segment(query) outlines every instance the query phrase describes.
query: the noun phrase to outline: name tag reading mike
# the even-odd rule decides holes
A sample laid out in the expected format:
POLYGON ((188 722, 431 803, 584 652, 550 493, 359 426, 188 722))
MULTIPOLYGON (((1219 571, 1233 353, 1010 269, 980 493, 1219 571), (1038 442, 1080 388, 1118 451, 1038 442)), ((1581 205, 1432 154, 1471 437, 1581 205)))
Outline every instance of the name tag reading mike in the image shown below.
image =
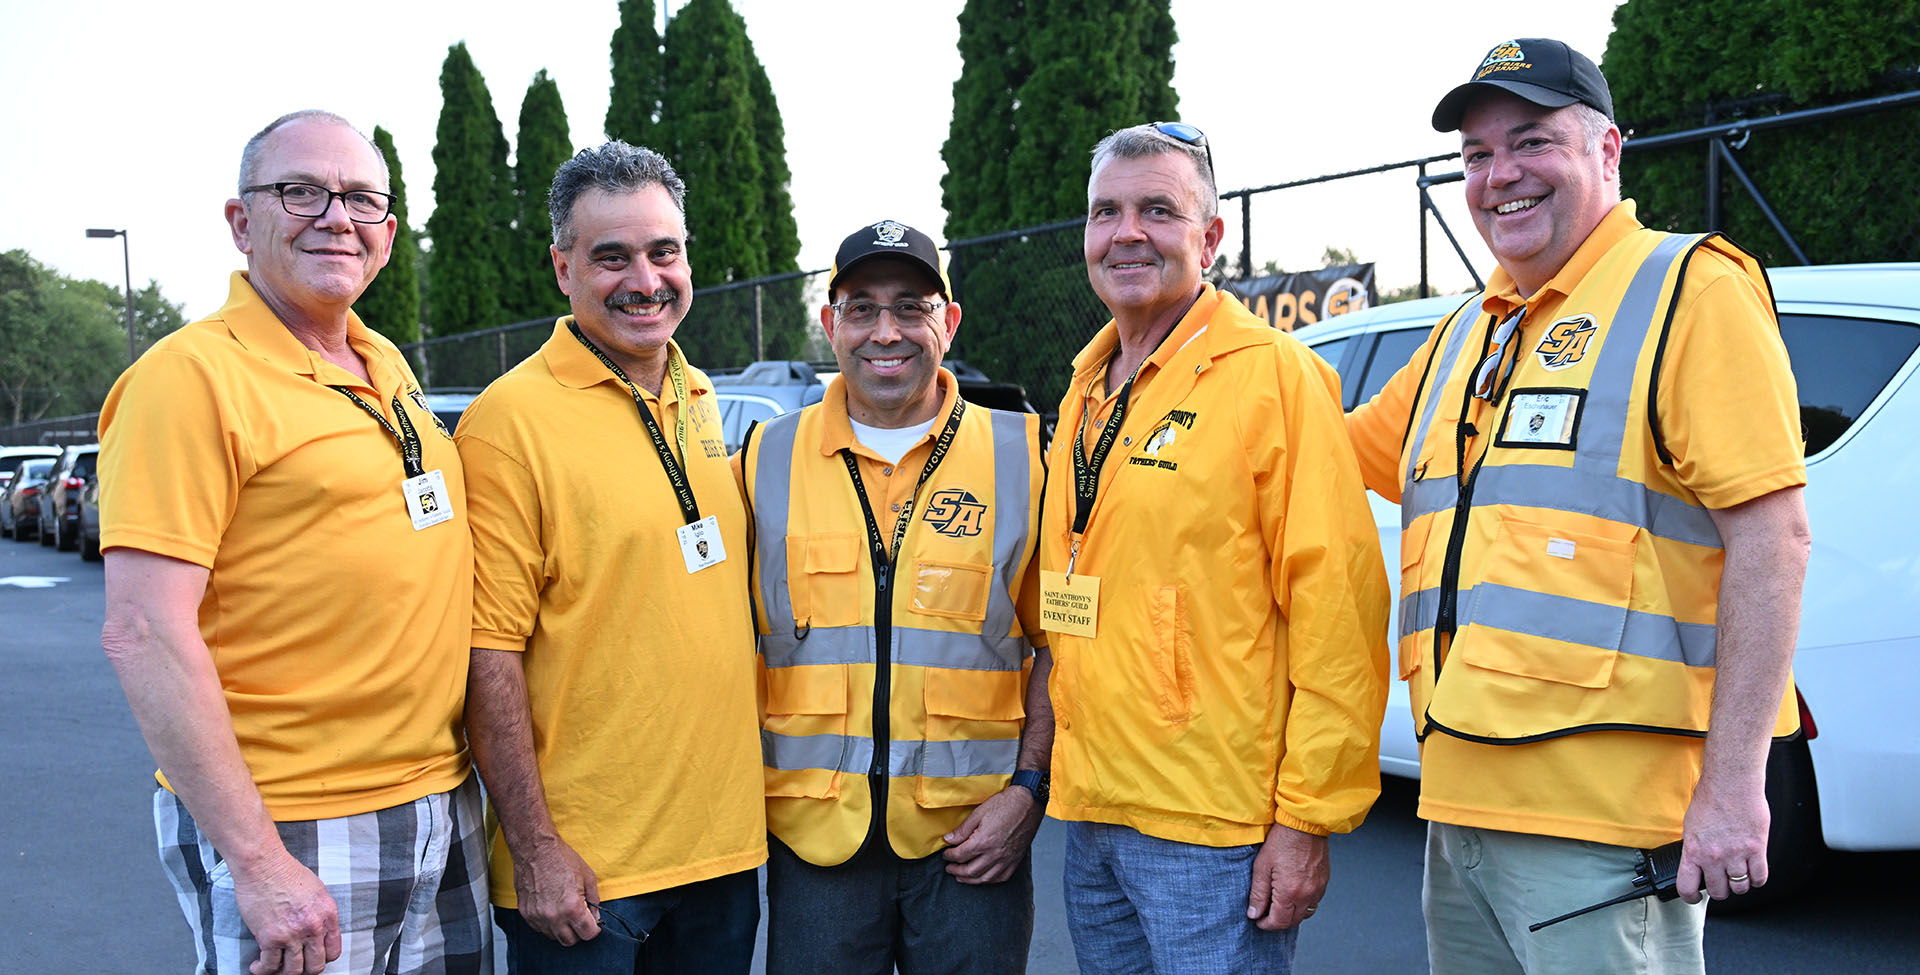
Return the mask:
POLYGON ((454 515, 451 500, 442 471, 436 468, 417 477, 404 479, 402 489, 414 530, 419 531, 452 519, 454 515))
POLYGON ((1096 636, 1100 578, 1083 574, 1069 575, 1049 570, 1041 570, 1040 607, 1043 630, 1091 639, 1096 636))
POLYGON ((719 563, 727 559, 716 516, 709 515, 677 529, 678 538, 688 574, 692 574, 719 563))

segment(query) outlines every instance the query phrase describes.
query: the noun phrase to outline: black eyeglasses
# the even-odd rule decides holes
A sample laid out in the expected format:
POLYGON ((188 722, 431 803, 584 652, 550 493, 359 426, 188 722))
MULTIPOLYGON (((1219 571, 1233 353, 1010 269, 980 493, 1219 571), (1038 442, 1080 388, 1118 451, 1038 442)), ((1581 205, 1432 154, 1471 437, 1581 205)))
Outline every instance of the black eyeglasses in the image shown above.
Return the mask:
POLYGON ((1159 133, 1189 146, 1203 149, 1206 155, 1210 179, 1214 176, 1215 172, 1209 143, 1205 134, 1196 127, 1182 122, 1156 122, 1151 125, 1159 133))
POLYGON ((637 945, 647 941, 648 934, 635 934, 627 922, 616 913, 603 910, 600 904, 590 904, 596 921, 600 923, 602 932, 622 938, 637 945), (614 922, 618 929, 607 924, 608 920, 614 922))
POLYGON ((374 224, 383 222, 391 211, 394 195, 387 193, 363 189, 335 191, 311 183, 288 181, 242 187, 242 193, 271 192, 278 196, 285 211, 294 216, 316 218, 323 216, 336 198, 340 199, 350 220, 357 223, 374 224))

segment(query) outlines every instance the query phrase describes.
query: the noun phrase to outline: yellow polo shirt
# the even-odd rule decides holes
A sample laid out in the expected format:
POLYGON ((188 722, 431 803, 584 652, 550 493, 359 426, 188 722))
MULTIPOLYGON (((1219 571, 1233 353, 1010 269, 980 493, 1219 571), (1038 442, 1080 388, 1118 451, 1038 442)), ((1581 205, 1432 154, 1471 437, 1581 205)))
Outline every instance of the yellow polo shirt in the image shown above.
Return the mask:
MULTIPOLYGON (((456 436, 471 488, 475 567, 473 648, 523 652, 537 762, 558 833, 594 870, 602 899, 627 897, 755 868, 767 859, 744 512, 731 474, 711 385, 702 373, 688 367, 688 404, 676 400, 670 381, 646 401, 670 443, 682 411, 688 418, 686 470, 701 516, 717 516, 727 559, 689 575, 676 534, 684 518, 628 389, 570 333, 564 317, 541 349, 487 388, 465 411, 456 436)), ((511 856, 490 816, 491 886, 495 904, 516 907, 511 856)))
POLYGON ((300 344, 237 271, 221 310, 162 339, 116 382, 100 414, 102 547, 145 550, 209 568, 199 627, 218 671, 241 751, 270 814, 279 821, 341 817, 395 806, 458 786, 469 772, 460 724, 467 673, 472 558, 460 459, 451 441, 416 395, 419 388, 398 349, 351 316, 347 339, 372 374, 372 387, 300 344), (424 469, 443 471, 455 518, 416 532, 403 500, 401 452, 391 434, 329 385, 347 386, 393 422, 391 402, 397 394, 422 440, 424 469))

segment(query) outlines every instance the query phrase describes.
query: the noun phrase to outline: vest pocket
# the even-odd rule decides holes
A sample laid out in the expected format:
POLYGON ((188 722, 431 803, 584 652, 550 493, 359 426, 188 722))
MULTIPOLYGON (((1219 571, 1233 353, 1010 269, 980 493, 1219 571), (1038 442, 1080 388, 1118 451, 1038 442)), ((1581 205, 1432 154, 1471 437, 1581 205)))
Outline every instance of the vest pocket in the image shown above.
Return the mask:
POLYGON ((911 607, 914 612, 929 616, 974 622, 984 622, 991 583, 991 565, 925 559, 915 561, 911 607))
POLYGON ((858 566, 863 553, 863 536, 853 533, 820 533, 806 536, 787 536, 790 593, 796 622, 813 627, 849 626, 858 624, 862 616, 862 578, 858 566))
POLYGON ((915 801, 920 807, 931 808, 976 805, 1005 788, 1016 756, 1024 715, 1024 671, 972 671, 928 669, 921 689, 926 715, 924 765, 915 780, 915 801))
POLYGON ((1415 519, 1403 532, 1400 541, 1401 584, 1398 591, 1402 601, 1395 607, 1396 649, 1398 677, 1406 681, 1423 666, 1421 650, 1423 629, 1430 635, 1431 621, 1406 618, 1409 611, 1418 617, 1423 580, 1421 568, 1426 561, 1425 554, 1431 530, 1437 515, 1427 515, 1415 519))
POLYGON ((765 669, 767 696, 763 740, 765 787, 767 796, 831 798, 839 796, 843 763, 851 743, 847 737, 849 668, 844 665, 812 665, 765 669))
POLYGON ((1585 688, 1608 687, 1622 642, 1634 576, 1636 530, 1623 525, 1618 538, 1558 526, 1551 527, 1503 517, 1495 540, 1488 550, 1485 574, 1473 589, 1470 636, 1463 633, 1460 645, 1462 660, 1478 668, 1585 688))
POLYGON ((1154 678, 1157 701, 1163 717, 1170 721, 1183 722, 1190 718, 1193 680, 1190 656, 1190 642, 1183 616, 1179 589, 1173 586, 1163 586, 1150 592, 1150 617, 1154 634, 1153 653, 1154 678))

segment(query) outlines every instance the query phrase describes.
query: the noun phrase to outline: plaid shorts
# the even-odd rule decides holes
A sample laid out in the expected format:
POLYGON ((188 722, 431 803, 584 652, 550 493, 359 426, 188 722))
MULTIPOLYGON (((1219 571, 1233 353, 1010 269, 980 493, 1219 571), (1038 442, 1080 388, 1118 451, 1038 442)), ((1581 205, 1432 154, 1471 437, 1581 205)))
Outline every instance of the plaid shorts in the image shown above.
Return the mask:
MULTIPOLYGON (((492 939, 480 786, 476 776, 455 789, 390 808, 341 818, 275 823, 288 852, 319 877, 338 906, 343 952, 324 972, 363 975, 492 975, 492 939)), ((194 936, 198 957, 197 975, 243 975, 259 954, 259 947, 239 916, 230 868, 198 829, 183 803, 171 791, 156 789, 154 807, 160 857, 194 936)))

